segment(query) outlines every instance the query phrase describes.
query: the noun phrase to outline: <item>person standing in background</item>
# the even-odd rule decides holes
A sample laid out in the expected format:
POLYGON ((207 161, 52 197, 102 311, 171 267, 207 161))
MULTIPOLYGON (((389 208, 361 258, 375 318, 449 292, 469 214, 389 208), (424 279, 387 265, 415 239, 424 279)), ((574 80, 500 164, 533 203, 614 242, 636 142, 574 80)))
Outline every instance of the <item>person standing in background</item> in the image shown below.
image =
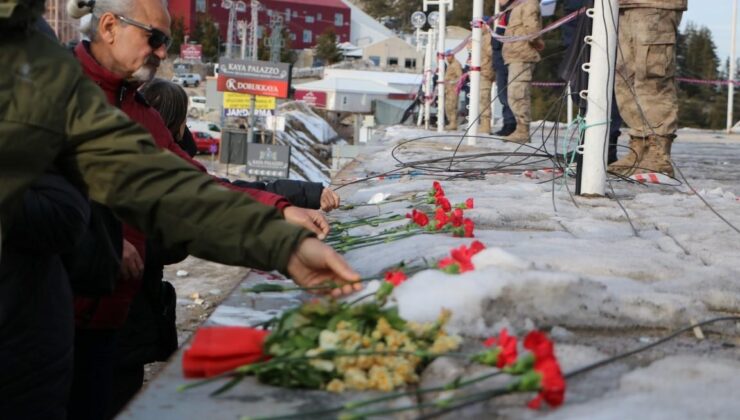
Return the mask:
MULTIPOLYGON (((508 96, 509 104, 515 116, 517 125, 515 131, 503 139, 507 141, 519 143, 526 143, 530 141, 529 127, 531 120, 531 83, 535 64, 540 61, 539 51, 544 50, 544 43, 539 36, 533 39, 504 43, 502 52, 505 63, 508 67, 508 96)), ((510 37, 517 36, 530 35, 541 30, 542 26, 539 1, 535 0, 526 0, 511 10, 505 34, 510 37)))
POLYGON ((671 162, 671 147, 676 136, 678 112, 677 88, 675 79, 676 65, 676 48, 677 32, 683 13, 687 8, 687 0, 620 0, 618 37, 620 46, 617 55, 617 72, 615 86, 617 101, 621 115, 629 127, 631 152, 609 166, 609 171, 624 176, 629 176, 636 173, 662 173, 673 177, 674 172, 671 162))
POLYGON ((463 73, 461 65, 451 50, 446 50, 446 57, 447 67, 445 73, 445 114, 448 120, 449 124, 445 126, 445 130, 458 130, 458 114, 459 94, 457 90, 457 85, 463 73))
MULTIPOLYGON (((503 127, 493 134, 497 136, 508 136, 516 130, 516 119, 509 105, 507 92, 508 76, 508 67, 504 61, 502 50, 504 44, 492 37, 492 43, 493 63, 495 74, 495 79, 497 91, 497 95, 502 105, 503 127)), ((510 12, 506 12, 500 16, 495 28, 495 34, 501 36, 505 35, 510 12)), ((505 10, 509 5, 511 1, 505 1, 500 7, 505 10)))

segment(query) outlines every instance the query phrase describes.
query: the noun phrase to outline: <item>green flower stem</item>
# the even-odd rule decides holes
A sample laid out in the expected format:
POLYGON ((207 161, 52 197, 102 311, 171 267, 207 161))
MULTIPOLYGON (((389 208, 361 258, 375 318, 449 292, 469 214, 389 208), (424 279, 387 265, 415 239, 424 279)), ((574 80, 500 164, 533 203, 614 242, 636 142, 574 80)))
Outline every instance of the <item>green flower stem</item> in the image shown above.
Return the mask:
MULTIPOLYGON (((486 380, 504 373, 501 370, 494 372, 482 375, 463 381, 456 379, 444 385, 434 387, 417 389, 418 390, 396 392, 379 397, 353 402, 346 403, 340 406, 319 410, 294 414, 276 416, 260 417, 247 417, 251 420, 283 420, 303 418, 310 418, 316 416, 323 416, 340 412, 344 410, 355 410, 359 408, 407 396, 450 390, 460 389, 482 381, 486 380)), ((366 414, 362 414, 357 418, 362 418, 366 414)))

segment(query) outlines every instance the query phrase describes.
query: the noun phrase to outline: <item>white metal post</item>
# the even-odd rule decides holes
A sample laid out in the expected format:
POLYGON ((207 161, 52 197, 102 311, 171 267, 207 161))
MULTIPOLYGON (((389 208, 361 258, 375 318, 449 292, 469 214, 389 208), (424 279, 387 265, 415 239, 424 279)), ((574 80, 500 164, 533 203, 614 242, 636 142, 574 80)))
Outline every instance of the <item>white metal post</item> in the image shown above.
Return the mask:
POLYGON ((588 101, 585 136, 583 148, 583 161, 581 185, 581 195, 603 196, 605 192, 606 172, 606 158, 605 154, 609 128, 614 81, 616 55, 619 0, 596 0, 594 8, 587 11, 587 15, 593 19, 592 28, 592 35, 586 38, 591 47, 589 63, 584 64, 583 69, 589 73, 588 89, 586 97, 588 101))
POLYGON ((433 45, 435 34, 434 28, 430 28, 428 31, 428 37, 426 46, 425 63, 425 85, 424 89, 425 99, 424 113, 425 129, 427 130, 431 127, 429 122, 431 113, 431 98, 433 90, 431 65, 433 57, 433 45))
POLYGON ((729 78, 728 91, 727 120, 727 133, 730 133, 734 124, 733 112, 734 104, 734 86, 736 67, 736 30, 738 7, 737 0, 733 0, 733 9, 732 26, 731 24, 732 31, 730 60, 728 80, 729 78))
POLYGON ((470 75, 470 79, 468 119, 468 144, 473 146, 476 142, 476 137, 478 133, 478 129, 481 99, 480 96, 480 90, 481 80, 480 76, 481 56, 481 46, 482 32, 481 22, 483 18, 483 0, 474 0, 473 5, 473 14, 472 19, 473 23, 472 34, 470 75))
POLYGON ((437 131, 441 133, 444 129, 445 113, 445 85, 444 81, 446 69, 445 62, 446 16, 447 8, 447 1, 439 1, 438 41, 438 57, 437 72, 438 76, 437 81, 438 92, 437 107, 437 131))
POLYGON ((244 60, 246 59, 246 51, 247 39, 248 35, 247 33, 248 29, 248 25, 246 21, 241 21, 240 24, 241 34, 242 38, 241 43, 241 59, 244 60))

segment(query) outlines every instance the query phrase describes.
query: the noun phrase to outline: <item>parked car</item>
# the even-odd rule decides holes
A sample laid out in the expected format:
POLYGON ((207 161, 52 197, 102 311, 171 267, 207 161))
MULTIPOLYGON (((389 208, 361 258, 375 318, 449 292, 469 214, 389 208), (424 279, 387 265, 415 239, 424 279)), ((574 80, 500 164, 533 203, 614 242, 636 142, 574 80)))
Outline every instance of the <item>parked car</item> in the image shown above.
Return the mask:
POLYGON ((191 131, 192 135, 196 145, 198 153, 217 154, 219 150, 220 146, 220 140, 212 136, 210 133, 201 131, 191 131))
POLYGON ((185 73, 183 74, 177 74, 172 78, 172 82, 176 83, 184 87, 194 86, 197 87, 201 84, 201 75, 194 73, 185 73))
POLYGON ((201 121, 190 119, 188 119, 186 124, 188 128, 191 132, 195 131, 208 132, 211 136, 220 140, 221 138, 221 130, 218 124, 206 121, 201 121))
POLYGON ((189 99, 188 111, 188 115, 192 117, 198 117, 208 111, 207 102, 206 97, 202 96, 190 96, 189 99))

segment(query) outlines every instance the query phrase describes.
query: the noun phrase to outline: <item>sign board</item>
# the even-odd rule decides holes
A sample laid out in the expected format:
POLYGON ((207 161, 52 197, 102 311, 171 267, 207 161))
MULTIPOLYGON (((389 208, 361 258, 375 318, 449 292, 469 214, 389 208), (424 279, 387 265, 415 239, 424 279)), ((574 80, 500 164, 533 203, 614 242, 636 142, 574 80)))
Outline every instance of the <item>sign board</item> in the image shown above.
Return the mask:
MULTIPOLYGON (((238 109, 224 108, 223 111, 224 117, 246 117, 250 116, 250 109, 238 109)), ((272 115, 272 110, 266 109, 255 109, 255 116, 260 117, 268 117, 272 115)))
POLYGON ((202 57, 202 45, 198 44, 182 44, 180 47, 180 59, 186 60, 201 61, 202 57))
MULTIPOLYGON (((250 109, 250 102, 253 95, 235 93, 231 92, 224 92, 223 97, 223 107, 230 109, 250 109)), ((256 96, 256 109, 260 110, 269 109, 275 109, 277 105, 277 101, 275 97, 260 96, 256 96)))
POLYGON ((254 176, 278 178, 289 178, 291 146, 270 144, 251 143, 247 145, 247 151, 246 174, 254 176))
POLYGON ((291 65, 286 63, 277 63, 221 58, 219 65, 219 70, 217 86, 219 91, 251 94, 281 98, 287 98, 291 82, 291 65))
POLYGON ((270 131, 278 131, 282 132, 285 131, 285 123, 286 121, 284 116, 267 116, 265 123, 265 128, 270 131))
POLYGON ((326 107, 327 101, 327 93, 320 91, 312 91, 296 90, 295 95, 295 99, 306 102, 309 105, 315 107, 326 107))

